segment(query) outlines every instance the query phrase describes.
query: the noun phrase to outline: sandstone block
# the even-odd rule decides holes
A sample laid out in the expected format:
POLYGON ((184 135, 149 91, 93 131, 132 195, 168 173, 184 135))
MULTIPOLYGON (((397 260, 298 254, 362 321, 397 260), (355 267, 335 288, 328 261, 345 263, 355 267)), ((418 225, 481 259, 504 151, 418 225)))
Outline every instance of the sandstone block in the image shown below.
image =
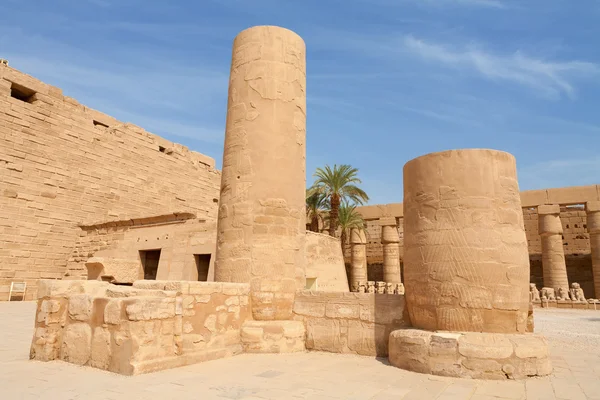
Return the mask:
POLYGON ((305 329, 303 323, 298 321, 246 321, 241 328, 240 335, 242 344, 246 352, 257 353, 285 353, 303 351, 305 350, 305 329))
POLYGON ((63 339, 61 349, 61 359, 64 361, 80 365, 86 365, 90 359, 92 332, 90 325, 83 323, 74 323, 67 326, 63 335, 63 339))
POLYGON ((89 365, 96 368, 107 370, 110 364, 111 352, 111 336, 109 330, 103 327, 96 327, 94 330, 92 339, 89 365))
POLYGON ((311 302, 309 297, 308 299, 298 299, 295 301, 293 310, 296 314, 308 316, 313 317, 324 317, 325 315, 326 304, 319 302, 311 302))
POLYGON ((461 337, 460 336, 458 349, 460 354, 468 358, 489 359, 503 359, 511 357, 513 354, 513 345, 503 334, 486 334, 470 333, 461 337))
POLYGON ((30 358, 40 361, 51 361, 59 358, 60 354, 60 327, 36 327, 30 352, 30 358))
POLYGON ((111 299, 107 304, 104 310, 104 323, 109 324, 117 325, 126 319, 125 313, 123 311, 123 300, 119 299, 111 299))
POLYGON ((69 297, 68 309, 69 317, 74 320, 79 321, 88 321, 91 317, 92 313, 93 305, 92 297, 86 294, 80 295, 74 295, 69 297))
POLYGON ((515 354, 518 358, 534 358, 541 359, 549 357, 548 350, 548 346, 546 340, 542 336, 534 335, 511 335, 510 339, 514 346, 515 354))
POLYGON ((330 318, 356 319, 358 319, 360 313, 358 304, 347 304, 331 303, 326 304, 326 310, 325 315, 330 318))
POLYGON ((127 316, 130 321, 161 319, 170 318, 175 316, 175 298, 148 298, 140 297, 127 300, 126 311, 127 316))

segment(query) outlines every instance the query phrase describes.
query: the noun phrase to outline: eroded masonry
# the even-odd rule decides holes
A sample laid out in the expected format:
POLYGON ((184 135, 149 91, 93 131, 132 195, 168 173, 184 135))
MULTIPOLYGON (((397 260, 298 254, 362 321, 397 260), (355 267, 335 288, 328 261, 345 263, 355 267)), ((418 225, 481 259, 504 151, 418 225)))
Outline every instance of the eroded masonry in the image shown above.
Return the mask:
POLYGON ((593 293, 600 293, 600 190, 595 187, 519 193, 514 157, 495 150, 456 150, 423 156, 407 163, 404 169, 404 203, 360 208, 368 226, 351 231, 345 259, 338 239, 305 230, 306 57, 304 41, 295 33, 280 27, 260 26, 241 31, 233 43, 222 172, 215 170, 214 160, 86 107, 53 88, 3 64, 0 68, 0 236, 0 286, 6 299, 12 282, 26 283, 24 299, 38 299, 31 358, 40 361, 62 360, 128 375, 149 372, 250 352, 277 353, 311 350, 388 357, 393 366, 423 373, 486 379, 518 379, 551 373, 546 340, 532 331, 534 306, 594 308, 593 293), (563 239, 591 250, 590 274, 573 275, 563 239), (473 180, 466 171, 481 170, 481 179, 473 180))

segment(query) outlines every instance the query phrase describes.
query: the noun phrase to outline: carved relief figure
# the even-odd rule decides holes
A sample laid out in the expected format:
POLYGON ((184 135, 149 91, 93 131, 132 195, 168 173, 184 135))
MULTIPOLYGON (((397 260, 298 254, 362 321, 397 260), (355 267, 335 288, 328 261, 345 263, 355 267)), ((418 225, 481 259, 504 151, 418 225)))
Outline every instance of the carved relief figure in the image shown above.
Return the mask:
POLYGON ((541 299, 544 300, 552 301, 556 300, 554 288, 543 287, 541 293, 541 299))
POLYGON ((384 294, 385 292, 386 283, 384 282, 378 281, 376 284, 376 292, 379 294, 384 294))
POLYGON ((530 283, 530 301, 535 302, 539 302, 540 300, 540 294, 539 290, 537 290, 536 286, 534 283, 530 283))
POLYGON ((571 288, 569 292, 570 297, 572 301, 582 302, 586 302, 586 301, 583 290, 578 283, 571 283, 571 288))

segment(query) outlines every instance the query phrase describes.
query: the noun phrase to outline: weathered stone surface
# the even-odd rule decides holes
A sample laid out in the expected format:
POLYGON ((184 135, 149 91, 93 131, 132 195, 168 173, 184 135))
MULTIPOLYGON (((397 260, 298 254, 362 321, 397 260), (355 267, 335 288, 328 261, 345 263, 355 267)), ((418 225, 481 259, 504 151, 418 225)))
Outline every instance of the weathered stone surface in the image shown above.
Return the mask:
POLYGON ((331 303, 326 304, 326 316, 330 318, 338 318, 359 319, 359 304, 347 304, 331 303))
POLYGON ((469 358, 490 359, 501 359, 511 357, 514 351, 512 343, 503 334, 484 334, 472 333, 474 334, 464 335, 459 339, 459 353, 464 356, 469 358))
POLYGON ((111 352, 111 336, 109 330, 103 327, 96 327, 93 332, 91 347, 91 353, 89 363, 90 366, 97 368, 107 370, 110 364, 111 352))
POLYGON ((146 298, 142 297, 138 297, 128 301, 126 308, 127 318, 132 321, 145 320, 160 319, 174 317, 175 315, 175 298, 154 298, 150 297, 146 298))
MULTIPOLYGON (((349 291, 349 285, 345 267, 344 259, 339 239, 325 234, 307 231, 306 234, 306 249, 305 253, 306 261, 306 271, 299 271, 308 278, 316 278, 316 283, 317 287, 312 289, 322 292, 345 292, 349 291)), ((304 291, 305 285, 303 284, 297 288, 304 291)), ((301 282, 304 281, 304 276, 299 280, 297 275, 297 281, 301 282)))
POLYGON ((109 324, 120 324, 126 317, 123 311, 123 300, 119 299, 111 299, 107 304, 104 311, 104 323, 109 324))
POLYGON ((74 320, 79 321, 87 321, 91 318, 93 302, 91 296, 86 294, 80 295, 74 295, 69 297, 68 308, 69 317, 74 320))
POLYGON ((60 336, 61 332, 59 327, 54 326, 52 327, 37 327, 35 330, 30 353, 30 358, 40 361, 51 361, 59 358, 61 342, 60 341, 60 336))
POLYGON ((510 339, 514 347, 516 356, 520 358, 534 358, 541 359, 549 357, 548 346, 544 337, 528 335, 522 337, 514 335, 510 339))
POLYGON ((91 350, 92 331, 90 325, 83 323, 74 323, 67 326, 63 335, 61 350, 61 360, 76 364, 83 365, 87 364, 90 358, 91 350))
POLYGON ((87 270, 88 279, 93 280, 100 280, 118 283, 131 283, 144 277, 144 273, 142 265, 139 259, 122 259, 111 257, 90 257, 85 263, 87 270))
POLYGON ((391 364, 397 367, 417 372, 446 376, 482 379, 521 379, 531 376, 541 376, 550 374, 552 369, 544 338, 536 335, 526 334, 506 334, 465 332, 461 333, 443 332, 433 332, 411 329, 402 329, 391 332, 389 339, 389 359, 391 364))
POLYGON ((430 154, 409 161, 404 167, 404 273, 407 306, 413 325, 420 329, 454 331, 476 331, 507 333, 525 332, 529 298, 528 290, 529 268, 527 245, 521 209, 514 157, 503 151, 477 150, 455 150, 430 154), (522 314, 524 323, 517 324, 522 314), (475 177, 471 171, 479 171, 475 177))
POLYGON ((241 332, 241 340, 245 351, 252 353, 285 353, 305 351, 305 328, 302 322, 298 321, 247 321, 242 325, 241 332))

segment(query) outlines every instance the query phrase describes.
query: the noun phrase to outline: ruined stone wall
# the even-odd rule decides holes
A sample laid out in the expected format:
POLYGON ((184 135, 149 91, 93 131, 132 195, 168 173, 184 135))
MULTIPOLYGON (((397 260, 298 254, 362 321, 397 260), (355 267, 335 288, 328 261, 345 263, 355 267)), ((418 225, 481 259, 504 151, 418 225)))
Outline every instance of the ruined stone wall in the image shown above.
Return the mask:
POLYGON ((62 91, 6 66, 0 65, 0 244, 0 299, 6 300, 11 280, 26 281, 29 285, 27 299, 34 298, 37 279, 60 279, 65 275, 67 263, 79 235, 86 235, 77 225, 92 218, 102 221, 113 219, 124 220, 185 211, 207 220, 216 220, 220 185, 220 173, 214 169, 214 160, 151 134, 136 126, 122 123, 109 116, 88 108, 71 98, 62 95, 62 91))
POLYGON ((199 280, 195 255, 210 255, 210 266, 207 280, 212 282, 214 274, 213 266, 216 243, 216 224, 215 220, 198 219, 193 214, 175 213, 175 214, 132 220, 85 224, 81 226, 83 234, 79 237, 67 262, 67 275, 74 278, 87 279, 86 261, 93 257, 105 258, 107 263, 114 259, 127 260, 129 265, 137 264, 141 267, 140 251, 161 249, 156 280, 199 280))
MULTIPOLYGON (((312 232, 306 231, 306 270, 305 275, 307 280, 316 279, 316 290, 327 292, 348 292, 349 289, 341 247, 339 239, 334 238, 326 234, 312 232)), ((297 281, 302 281, 302 279, 297 279, 297 281)))
POLYGON ((146 281, 135 282, 133 288, 112 285, 96 281, 59 281, 41 280, 34 333, 30 357, 39 361, 49 361, 58 359, 76 364, 89 366, 127 375, 156 371, 234 355, 242 352, 240 326, 251 317, 249 306, 249 285, 241 284, 208 282, 146 281))
POLYGON ((305 291, 297 293, 294 305, 294 319, 304 322, 307 334, 305 347, 309 350, 356 354, 374 356, 388 356, 388 338, 391 331, 410 326, 408 319, 404 312, 405 304, 403 295, 360 293, 329 293, 305 291))

